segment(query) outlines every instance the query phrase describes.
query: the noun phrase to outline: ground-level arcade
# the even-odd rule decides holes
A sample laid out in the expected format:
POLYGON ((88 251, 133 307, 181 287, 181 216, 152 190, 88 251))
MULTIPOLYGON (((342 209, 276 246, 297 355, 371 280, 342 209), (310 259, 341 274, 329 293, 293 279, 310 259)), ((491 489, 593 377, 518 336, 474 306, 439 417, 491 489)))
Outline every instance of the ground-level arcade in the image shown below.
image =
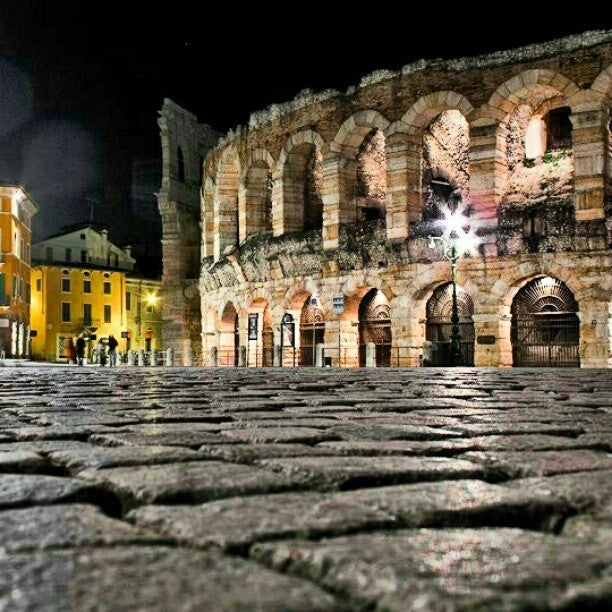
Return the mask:
MULTIPOLYGON (((284 278, 264 283, 245 282, 203 292, 203 365, 298 366, 323 365, 357 367, 366 365, 366 346, 372 342, 377 367, 448 366, 452 294, 447 261, 397 266, 380 271, 365 269, 339 275, 284 278), (342 313, 333 309, 333 298, 339 294, 344 298, 342 313)), ((462 366, 588 367, 609 367, 612 363, 611 339, 612 305, 610 290, 595 271, 610 265, 607 253, 581 258, 561 254, 527 255, 507 259, 478 257, 462 259, 459 266, 458 285, 462 366)))

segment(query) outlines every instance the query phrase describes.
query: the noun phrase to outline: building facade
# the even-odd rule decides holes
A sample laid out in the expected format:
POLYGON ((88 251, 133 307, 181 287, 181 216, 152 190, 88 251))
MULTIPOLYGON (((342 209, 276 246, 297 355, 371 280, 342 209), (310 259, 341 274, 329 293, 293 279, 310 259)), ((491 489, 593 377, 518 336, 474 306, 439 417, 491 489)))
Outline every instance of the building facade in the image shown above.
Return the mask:
POLYGON ((87 340, 87 355, 90 359, 97 338, 107 338, 111 333, 120 341, 119 350, 123 348, 121 344, 121 333, 127 331, 128 313, 126 306, 126 295, 128 291, 128 274, 133 270, 135 261, 131 256, 130 248, 121 249, 109 241, 107 231, 97 224, 83 224, 71 226, 57 234, 34 244, 32 248, 33 261, 32 278, 32 330, 36 333, 31 341, 33 358, 50 361, 67 361, 70 354, 70 345, 82 332, 87 340))
MULTIPOLYGON (((364 364, 373 344, 378 366, 447 365, 454 304, 449 261, 438 244, 459 212, 463 214, 459 230, 473 239, 473 251, 457 260, 456 312, 462 365, 612 367, 612 157, 610 111, 612 96, 612 31, 600 31, 482 57, 418 62, 395 72, 377 71, 346 92, 300 93, 294 101, 252 115, 248 127, 231 131, 206 157, 202 171, 200 289, 202 361, 205 365, 312 365, 320 354, 327 364, 352 367, 364 364)), ((166 263, 180 248, 167 242, 164 247, 164 283, 183 288, 194 273, 166 263)), ((183 309, 181 327, 196 329, 195 309, 183 309)), ((165 235, 169 218, 162 215, 165 235)))
POLYGON ((162 332, 161 280, 141 278, 129 275, 126 279, 125 307, 126 311, 126 328, 124 336, 120 341, 119 350, 125 351, 130 350, 138 351, 143 350, 147 352, 163 349, 162 332))
POLYGON ((39 209, 23 187, 12 185, 0 185, 0 354, 11 357, 23 357, 29 355, 30 309, 31 267, 30 259, 31 241, 31 220, 39 209))

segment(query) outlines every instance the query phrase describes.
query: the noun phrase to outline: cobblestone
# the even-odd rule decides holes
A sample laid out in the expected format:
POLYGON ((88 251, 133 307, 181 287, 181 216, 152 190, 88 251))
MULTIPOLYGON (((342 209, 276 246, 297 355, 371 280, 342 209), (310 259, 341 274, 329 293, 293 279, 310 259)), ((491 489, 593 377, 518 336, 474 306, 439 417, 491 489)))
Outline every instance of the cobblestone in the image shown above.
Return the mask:
POLYGON ((334 609, 574 609, 605 606, 612 598, 612 500, 611 425, 612 373, 608 371, 448 370, 285 370, 142 368, 107 370, 31 367, 0 370, 0 609, 91 609, 103 604, 110 609, 319 610, 334 609))

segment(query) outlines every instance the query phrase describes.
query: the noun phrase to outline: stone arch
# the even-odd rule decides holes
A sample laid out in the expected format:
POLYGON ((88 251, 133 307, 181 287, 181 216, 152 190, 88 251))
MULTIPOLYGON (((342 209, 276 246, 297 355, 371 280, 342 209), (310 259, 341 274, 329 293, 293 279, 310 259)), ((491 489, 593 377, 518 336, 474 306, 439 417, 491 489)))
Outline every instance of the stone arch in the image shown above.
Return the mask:
POLYGON ((202 232, 201 253, 202 257, 212 257, 214 254, 214 212, 215 182, 211 177, 207 177, 203 185, 201 192, 201 208, 202 232))
POLYGON ((608 101, 608 104, 612 98, 612 63, 600 73, 592 84, 590 89, 608 101))
POLYGON ((439 91, 420 97, 404 115, 400 121, 407 126, 410 133, 419 133, 427 127, 438 115, 447 110, 459 110, 463 116, 468 120, 474 108, 467 98, 461 94, 453 91, 439 91))
MULTIPOLYGON (((452 327, 452 282, 443 282, 434 289, 426 303, 426 338, 423 356, 423 365, 442 366, 452 365, 450 351, 452 327)), ((474 366, 474 344, 475 334, 473 318, 474 312, 474 303, 471 297, 463 287, 457 285, 457 297, 459 320, 458 324, 461 354, 461 366, 474 366)))
POLYGON ((292 135, 287 142, 279 157, 279 173, 281 178, 282 192, 282 207, 280 211, 282 232, 321 229, 323 221, 322 181, 322 150, 324 146, 324 142, 320 135, 312 130, 302 130, 292 135))
POLYGON ((300 344, 299 363, 300 366, 314 366, 316 362, 316 354, 317 346, 325 343, 325 316, 319 300, 315 294, 309 294, 304 300, 302 306, 299 321, 300 344))
POLYGON ((272 367, 274 358, 274 336, 272 312, 269 306, 269 300, 265 297, 255 297, 248 308, 248 321, 246 342, 247 350, 247 365, 255 367, 272 367))
POLYGON ((363 368, 366 364, 366 357, 367 345, 372 343, 376 346, 376 367, 391 367, 391 351, 392 337, 390 307, 389 301, 384 293, 378 289, 372 288, 365 293, 359 304, 358 312, 359 330, 359 366, 363 368))
POLYGON ((241 190, 239 197, 239 214, 238 218, 241 242, 249 236, 272 231, 272 170, 274 166, 273 158, 266 150, 256 149, 252 153, 244 170, 241 190))
POLYGON ((214 256, 217 261, 228 247, 236 245, 239 239, 238 222, 238 202, 240 175, 240 161, 236 148, 232 145, 225 149, 221 156, 218 166, 215 184, 214 207, 214 256))
POLYGON ((511 327, 511 337, 513 353, 513 365, 532 367, 555 367, 580 366, 579 348, 580 338, 579 306, 574 294, 565 283, 557 278, 549 276, 539 276, 520 286, 512 301, 511 312, 512 316, 511 327))
POLYGON ((240 341, 239 332, 239 316, 233 301, 228 301, 225 305, 220 317, 219 324, 219 342, 218 363, 222 366, 238 366, 238 361, 240 341))
POLYGON ((340 127, 334 138, 333 144, 336 151, 345 146, 356 148, 360 145, 366 135, 373 129, 378 129, 385 133, 390 123, 382 114, 377 111, 371 109, 359 111, 348 118, 340 127))

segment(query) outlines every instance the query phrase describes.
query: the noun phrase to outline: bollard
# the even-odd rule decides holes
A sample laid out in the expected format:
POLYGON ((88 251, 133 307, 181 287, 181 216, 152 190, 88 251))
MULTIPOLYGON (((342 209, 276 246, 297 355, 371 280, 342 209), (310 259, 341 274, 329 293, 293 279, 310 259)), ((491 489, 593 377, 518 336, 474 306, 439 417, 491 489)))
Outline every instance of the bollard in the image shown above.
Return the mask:
POLYGON ((315 360, 315 367, 323 367, 324 363, 324 345, 317 345, 316 347, 315 360))
POLYGON ((376 368, 376 345, 371 342, 366 345, 365 367, 372 368, 376 368))
POLYGON ((145 364, 145 355, 143 350, 139 350, 141 351, 138 351, 138 366, 143 367, 145 364))
POLYGON ((183 352, 183 356, 184 366, 189 367, 193 366, 193 355, 191 349, 188 347, 186 347, 183 352))
POLYGON ((127 353, 127 365, 130 366, 134 366, 134 353, 132 350, 128 350, 127 353))
POLYGON ((282 362, 281 346, 279 345, 275 345, 274 347, 273 364, 274 367, 279 367, 282 365, 281 360, 282 362))
POLYGON ((155 349, 150 352, 150 365, 153 366, 157 366, 157 361, 155 349))
POLYGON ((239 348, 238 359, 238 367, 246 367, 247 363, 247 351, 245 346, 240 346, 239 348))
POLYGON ((168 347, 165 352, 165 366, 169 367, 173 365, 173 359, 172 348, 168 347))
POLYGON ((212 367, 218 367, 218 347, 214 346, 210 348, 210 355, 211 363, 212 367))

